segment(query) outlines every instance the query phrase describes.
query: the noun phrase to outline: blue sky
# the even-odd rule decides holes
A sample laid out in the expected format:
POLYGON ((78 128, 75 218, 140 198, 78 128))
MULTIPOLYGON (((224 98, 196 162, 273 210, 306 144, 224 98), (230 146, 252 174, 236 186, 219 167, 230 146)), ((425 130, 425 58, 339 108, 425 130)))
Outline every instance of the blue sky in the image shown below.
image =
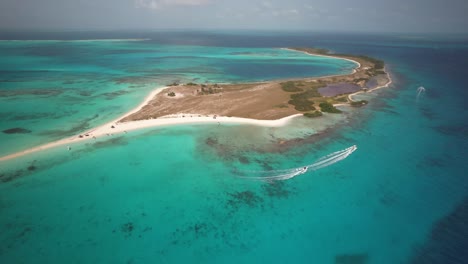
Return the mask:
POLYGON ((375 0, 355 0, 351 1, 337 0, 282 0, 116 0, 0 0, 0 29, 159 29, 250 29, 283 30, 338 31, 397 32, 427 32, 468 33, 468 0, 463 0, 395 0, 391 1, 375 0))

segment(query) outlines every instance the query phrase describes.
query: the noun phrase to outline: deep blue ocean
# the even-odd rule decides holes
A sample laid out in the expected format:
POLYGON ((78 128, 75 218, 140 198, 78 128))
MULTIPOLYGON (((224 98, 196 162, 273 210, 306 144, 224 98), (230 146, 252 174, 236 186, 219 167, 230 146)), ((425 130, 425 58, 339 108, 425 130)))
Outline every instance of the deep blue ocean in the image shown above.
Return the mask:
POLYGON ((0 130, 16 127, 26 128, 30 133, 0 134, 0 156, 75 134, 115 118, 138 104, 150 90, 174 81, 217 82, 240 82, 347 73, 355 66, 350 62, 332 59, 320 59, 278 48, 287 47, 320 47, 338 53, 363 54, 384 60, 393 80, 390 87, 359 96, 371 102, 361 109, 343 108, 344 114, 311 121, 300 118, 284 128, 266 128, 241 125, 218 126, 200 125, 153 128, 75 145, 72 152, 59 147, 0 163, 0 263, 324 263, 347 264, 383 263, 468 263, 468 185, 466 156, 468 145, 467 77, 468 73, 468 36, 285 32, 114 32, 3 32, 0 39, 18 41, 0 41, 0 130), (304 166, 354 144, 359 148, 344 160, 284 181, 258 181, 237 176, 253 170, 273 171, 304 166))

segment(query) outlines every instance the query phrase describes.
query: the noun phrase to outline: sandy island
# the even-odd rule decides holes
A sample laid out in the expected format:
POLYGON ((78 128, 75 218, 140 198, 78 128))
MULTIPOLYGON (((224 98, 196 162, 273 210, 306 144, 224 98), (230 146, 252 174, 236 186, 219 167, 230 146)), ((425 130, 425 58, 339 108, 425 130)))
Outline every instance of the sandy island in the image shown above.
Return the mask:
POLYGON ((323 111, 320 107, 313 105, 321 102, 325 102, 335 105, 353 105, 352 95, 368 92, 388 86, 391 82, 390 76, 381 68, 376 67, 379 61, 363 56, 339 55, 328 54, 328 51, 317 49, 292 49, 316 56, 324 56, 348 60, 356 63, 357 67, 349 74, 256 83, 236 84, 199 84, 174 85, 156 89, 147 96, 141 104, 120 117, 112 121, 77 135, 1 157, 0 161, 12 159, 35 152, 60 146, 67 146, 85 140, 91 140, 101 137, 108 137, 118 134, 124 134, 130 131, 146 128, 182 124, 245 124, 269 127, 284 126, 293 118, 303 115, 305 111, 298 110, 306 104, 306 108, 317 111, 323 111), (358 92, 340 94, 332 97, 323 97, 317 93, 317 89, 336 83, 351 83, 362 88, 358 92), (370 89, 365 88, 366 82, 373 78, 376 86, 370 89), (294 94, 299 95, 299 103, 291 102, 294 94), (303 93, 305 98, 300 97, 303 93))

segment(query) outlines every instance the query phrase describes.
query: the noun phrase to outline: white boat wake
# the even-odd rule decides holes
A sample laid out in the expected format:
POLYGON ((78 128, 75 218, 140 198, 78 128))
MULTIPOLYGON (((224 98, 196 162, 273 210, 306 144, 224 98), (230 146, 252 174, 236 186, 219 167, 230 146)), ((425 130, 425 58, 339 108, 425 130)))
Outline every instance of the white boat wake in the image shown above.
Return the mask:
POLYGON ((313 163, 308 165, 290 169, 280 170, 258 171, 235 171, 235 173, 239 175, 239 177, 248 179, 265 181, 269 181, 286 180, 308 172, 313 171, 329 166, 346 158, 356 150, 358 146, 354 145, 347 148, 330 154, 319 159, 313 163))

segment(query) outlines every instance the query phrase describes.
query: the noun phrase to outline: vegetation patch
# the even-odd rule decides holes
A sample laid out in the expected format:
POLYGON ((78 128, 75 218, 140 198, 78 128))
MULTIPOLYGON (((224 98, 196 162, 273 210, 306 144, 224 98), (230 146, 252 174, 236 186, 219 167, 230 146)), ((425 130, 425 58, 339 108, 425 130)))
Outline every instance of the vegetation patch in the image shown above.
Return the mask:
POLYGON ((331 104, 327 102, 323 102, 319 104, 320 108, 321 108, 322 112, 333 113, 341 113, 342 111, 336 108, 331 104))
POLYGON ((343 96, 335 98, 336 101, 346 103, 348 102, 347 96, 343 96))
POLYGON ((222 92, 223 88, 218 85, 219 84, 209 85, 205 84, 201 84, 201 90, 197 90, 198 94, 200 95, 213 94, 217 93, 222 92))
POLYGON ((377 70, 383 70, 385 65, 383 60, 380 60, 372 57, 361 55, 360 56, 356 56, 356 57, 361 58, 370 62, 374 64, 374 69, 377 70))
POLYGON ((317 110, 313 112, 308 112, 303 114, 303 116, 310 118, 314 118, 322 116, 324 114, 320 111, 317 111, 317 110))
POLYGON ((289 104, 294 105, 294 108, 298 111, 303 111, 301 112, 307 111, 311 111, 317 109, 313 106, 314 102, 302 97, 298 97, 288 101, 289 104))
POLYGON ((289 104, 293 105, 296 110, 304 112, 307 111, 312 111, 316 109, 313 105, 314 104, 313 98, 317 98, 322 97, 318 91, 318 88, 324 87, 325 84, 318 82, 302 82, 304 81, 298 82, 289 81, 281 84, 283 90, 289 92, 298 91, 302 92, 291 94, 290 97, 289 104), (299 88, 299 86, 303 88, 299 88))
POLYGON ((289 82, 281 83, 281 88, 286 92, 299 92, 303 91, 303 89, 296 86, 304 86, 302 85, 297 85, 292 81, 287 81, 289 82))
POLYGON ((169 92, 167 95, 171 97, 175 97, 173 96, 177 95, 173 92, 169 92))

